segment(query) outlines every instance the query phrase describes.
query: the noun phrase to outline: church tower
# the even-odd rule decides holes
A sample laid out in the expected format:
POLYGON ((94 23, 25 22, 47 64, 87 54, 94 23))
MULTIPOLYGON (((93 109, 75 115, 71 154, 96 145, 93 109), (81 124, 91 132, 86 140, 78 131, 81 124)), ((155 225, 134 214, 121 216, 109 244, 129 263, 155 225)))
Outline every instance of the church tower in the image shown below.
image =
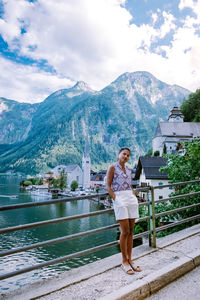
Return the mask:
POLYGON ((91 166, 90 153, 89 148, 88 137, 86 137, 84 153, 83 154, 82 161, 83 177, 83 187, 86 188, 90 188, 90 176, 91 166))
POLYGON ((184 122, 184 115, 182 114, 180 109, 176 106, 175 105, 171 111, 171 114, 169 115, 168 120, 170 122, 184 122))

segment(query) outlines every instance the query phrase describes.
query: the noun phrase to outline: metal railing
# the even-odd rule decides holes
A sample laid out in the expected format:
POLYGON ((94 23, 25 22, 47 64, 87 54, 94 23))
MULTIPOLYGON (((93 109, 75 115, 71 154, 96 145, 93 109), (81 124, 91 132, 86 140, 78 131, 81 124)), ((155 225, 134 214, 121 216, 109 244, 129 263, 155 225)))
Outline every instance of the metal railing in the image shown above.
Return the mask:
MULTIPOLYGON (((156 214, 155 211, 156 204, 161 202, 172 201, 178 199, 200 195, 200 191, 185 194, 158 200, 155 200, 155 189, 162 189, 168 187, 172 187, 189 184, 195 184, 200 183, 200 180, 184 182, 160 186, 150 186, 143 188, 135 188, 136 193, 143 192, 147 193, 147 201, 139 203, 139 206, 147 206, 148 216, 138 218, 135 223, 146 221, 148 222, 148 230, 133 236, 134 240, 145 236, 149 236, 149 246, 156 247, 156 233, 164 230, 196 219, 200 219, 200 214, 184 219, 156 228, 156 218, 175 213, 188 209, 199 207, 200 202, 175 209, 156 214)), ((26 251, 37 248, 55 244, 74 239, 94 234, 119 227, 118 223, 107 226, 90 230, 45 241, 36 243, 29 245, 7 250, 0 252, 0 257, 4 257, 9 255, 26 251)), ((92 253, 112 246, 118 245, 120 241, 116 240, 111 242, 98 246, 47 261, 15 271, 0 275, 0 280, 1 280, 38 269, 51 265, 60 263, 67 260, 92 253)), ((29 229, 62 222, 67 222, 73 220, 105 214, 113 212, 112 208, 101 210, 88 213, 42 221, 5 228, 0 229, 0 234, 4 234, 17 231, 29 229)), ((54 204, 65 202, 97 198, 108 197, 107 193, 75 197, 43 201, 38 202, 1 206, 0 211, 6 211, 10 210, 54 204)))

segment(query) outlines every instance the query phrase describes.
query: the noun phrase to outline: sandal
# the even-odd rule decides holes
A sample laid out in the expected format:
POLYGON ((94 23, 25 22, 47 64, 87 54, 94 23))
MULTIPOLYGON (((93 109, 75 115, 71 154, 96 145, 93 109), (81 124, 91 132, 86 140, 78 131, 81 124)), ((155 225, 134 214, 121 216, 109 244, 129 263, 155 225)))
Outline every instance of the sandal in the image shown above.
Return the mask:
POLYGON ((137 266, 133 263, 131 263, 133 264, 129 263, 133 271, 137 272, 141 272, 143 270, 139 267, 141 266, 137 266))
POLYGON ((134 273, 134 271, 130 265, 126 265, 122 264, 121 267, 124 272, 129 275, 133 275, 134 273))

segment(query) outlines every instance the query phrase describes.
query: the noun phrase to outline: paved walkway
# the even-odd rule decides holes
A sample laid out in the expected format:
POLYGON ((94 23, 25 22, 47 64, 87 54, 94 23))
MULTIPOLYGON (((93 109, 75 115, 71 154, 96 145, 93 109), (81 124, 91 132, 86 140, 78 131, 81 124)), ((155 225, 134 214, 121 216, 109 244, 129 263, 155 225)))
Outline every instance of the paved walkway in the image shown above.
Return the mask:
POLYGON ((157 292, 146 298, 146 300, 170 300, 168 299, 175 300, 200 300, 199 286, 200 272, 200 266, 199 266, 175 281, 171 283, 162 289, 157 292))
POLYGON ((71 270, 63 274, 52 279, 41 281, 26 288, 19 289, 15 294, 11 293, 1 298, 0 299, 5 299, 26 300, 30 299, 51 300, 73 300, 77 299, 84 300, 92 300, 97 299, 101 300, 132 299, 142 299, 149 296, 181 276, 196 268, 200 265, 200 224, 163 238, 157 240, 157 248, 153 249, 145 245, 134 248, 133 256, 136 263, 142 267, 143 271, 132 275, 125 274, 120 267, 121 258, 121 254, 117 254, 112 256, 79 268, 71 270))

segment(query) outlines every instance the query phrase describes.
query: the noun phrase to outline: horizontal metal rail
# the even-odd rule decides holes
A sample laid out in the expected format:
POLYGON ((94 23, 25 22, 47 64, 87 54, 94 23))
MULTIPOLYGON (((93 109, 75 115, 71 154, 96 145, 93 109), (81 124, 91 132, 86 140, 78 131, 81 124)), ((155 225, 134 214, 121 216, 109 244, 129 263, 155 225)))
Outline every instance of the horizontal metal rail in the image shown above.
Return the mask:
POLYGON ((91 230, 83 232, 65 236, 58 238, 53 239, 42 242, 40 242, 26 246, 12 249, 6 251, 0 252, 0 257, 17 253, 22 252, 36 248, 47 246, 58 243, 70 240, 77 238, 86 236, 107 230, 119 227, 119 224, 113 224, 108 226, 107 226, 91 230))
POLYGON ((198 206, 200 206, 200 203, 196 203, 198 204, 194 204, 187 206, 186 206, 172 210, 170 210, 163 212, 155 214, 155 217, 161 217, 159 216, 169 215, 173 213, 175 213, 188 209, 194 208, 198 206))
POLYGON ((179 195, 178 195, 171 197, 161 199, 157 200, 155 200, 155 204, 157 203, 164 202, 168 201, 175 200, 192 196, 200 195, 200 191, 196 192, 195 192, 179 195))
MULTIPOLYGON (((3 211, 17 209, 23 208, 34 207, 45 205, 55 204, 59 203, 75 201, 80 200, 85 200, 89 199, 94 200, 94 198, 104 197, 110 195, 107 193, 97 193, 97 194, 82 196, 75 197, 61 198, 58 199, 41 201, 28 203, 16 204, 0 206, 0 211, 3 211)), ((147 188, 136 188, 135 190, 136 192, 141 191, 146 191, 150 190, 150 187, 145 187, 147 188)))
POLYGON ((167 229, 173 227, 177 226, 177 225, 192 221, 192 220, 199 219, 200 219, 200 214, 187 218, 183 219, 179 221, 169 224, 156 228, 156 232, 159 232, 167 229))
MULTIPOLYGON (((64 242, 69 240, 94 234, 119 227, 119 224, 113 224, 107 226, 82 232, 45 241, 17 248, 4 251, 0 253, 0 257, 1 257, 29 250, 41 247, 48 246, 58 243, 64 242)), ((45 267, 50 265, 57 264, 70 259, 95 252, 119 244, 119 241, 114 241, 109 243, 74 253, 31 266, 5 274, 0 275, 0 280, 45 267)), ((0 229, 0 233, 2 234, 20 230, 28 229, 37 227, 47 225, 74 220, 87 217, 90 217, 113 212, 113 208, 107 209, 83 214, 43 221, 4 228, 0 229)), ((66 198, 43 201, 31 203, 26 203, 2 206, 0 207, 0 211, 38 206, 81 200, 92 199, 102 197, 107 197, 109 193, 97 193, 97 194, 75 197, 66 198)), ((150 228, 150 230, 134 235, 133 238, 136 239, 143 236, 155 234, 157 232, 200 218, 200 215, 196 215, 179 221, 156 228, 150 228)), ((136 220, 136 223, 154 219, 158 217, 174 213, 193 208, 198 207, 200 204, 198 203, 160 213, 147 216, 136 220)), ((194 181, 183 182, 160 186, 152 187, 136 188, 135 192, 144 191, 151 191, 154 196, 154 189, 160 189, 172 186, 179 186, 185 184, 192 184, 199 183, 200 180, 192 180, 194 181)), ((200 194, 200 191, 171 197, 155 201, 155 203, 170 201, 183 198, 195 196, 200 194)), ((139 206, 154 206, 154 200, 140 203, 139 206)))
MULTIPOLYGON (((83 232, 70 235, 61 237, 59 238, 49 240, 42 242, 40 242, 26 246, 17 248, 13 248, 13 249, 0 252, 0 257, 2 257, 13 254, 37 248, 47 246, 58 243, 63 242, 77 238, 87 236, 93 234, 98 233, 103 231, 112 229, 117 228, 120 226, 119 223, 118 223, 107 226, 83 232)), ((148 215, 147 217, 141 218, 137 220, 137 223, 140 222, 150 219, 150 218, 148 215)), ((147 234, 150 232, 149 231, 145 233, 147 234)), ((137 236, 136 234, 134 237, 137 236)))
POLYGON ((45 267, 51 265, 60 263, 73 258, 80 257, 80 256, 89 254, 109 247, 114 246, 118 244, 118 241, 113 241, 115 242, 112 242, 98 246, 85 250, 81 251, 71 254, 61 257, 44 262, 31 266, 18 270, 1 275, 0 276, 0 280, 1 280, 12 277, 18 275, 28 272, 45 267))
POLYGON ((152 202, 148 201, 150 202, 139 202, 138 205, 141 206, 147 206, 152 202))
POLYGON ((191 181, 181 182, 169 184, 160 186, 154 186, 154 189, 160 189, 168 187, 177 186, 183 185, 190 184, 200 183, 200 180, 193 180, 191 181))
POLYGON ((0 229, 0 234, 21 230, 33 228, 41 226, 53 224, 67 221, 74 220, 82 218, 94 216, 99 215, 106 213, 110 213, 113 212, 113 209, 108 209, 104 210, 96 211, 79 215, 70 216, 66 217, 58 218, 50 220, 37 222, 25 224, 24 225, 14 226, 6 228, 0 229))
MULTIPOLYGON (((44 226, 52 224, 74 220, 82 218, 94 216, 113 212, 113 208, 109 209, 107 209, 83 214, 65 217, 53 219, 51 220, 37 222, 31 223, 15 226, 4 228, 0 229, 0 234, 3 234, 15 231, 19 231, 21 230, 33 228, 37 227, 44 226)), ((145 217, 141 219, 143 220, 142 221, 149 219, 151 217, 145 217)), ((139 221, 138 219, 137 222, 139 221)))
POLYGON ((99 194, 83 196, 76 197, 62 198, 58 199, 41 201, 28 203, 17 204, 0 206, 0 211, 2 211, 16 209, 31 207, 35 207, 43 205, 47 205, 60 203, 74 201, 80 200, 91 199, 95 197, 99 197, 106 196, 109 194, 107 193, 99 193, 99 194))
MULTIPOLYGON (((111 247, 119 244, 119 240, 108 243, 81 251, 71 254, 65 256, 50 260, 46 262, 41 263, 31 266, 18 270, 4 274, 0 275, 0 280, 6 279, 11 277, 15 276, 32 271, 38 269, 51 265, 60 263, 73 258, 79 257, 83 255, 85 255, 111 247)), ((134 239, 141 238, 139 237, 145 236, 151 233, 151 231, 147 231, 133 236, 134 239)))

